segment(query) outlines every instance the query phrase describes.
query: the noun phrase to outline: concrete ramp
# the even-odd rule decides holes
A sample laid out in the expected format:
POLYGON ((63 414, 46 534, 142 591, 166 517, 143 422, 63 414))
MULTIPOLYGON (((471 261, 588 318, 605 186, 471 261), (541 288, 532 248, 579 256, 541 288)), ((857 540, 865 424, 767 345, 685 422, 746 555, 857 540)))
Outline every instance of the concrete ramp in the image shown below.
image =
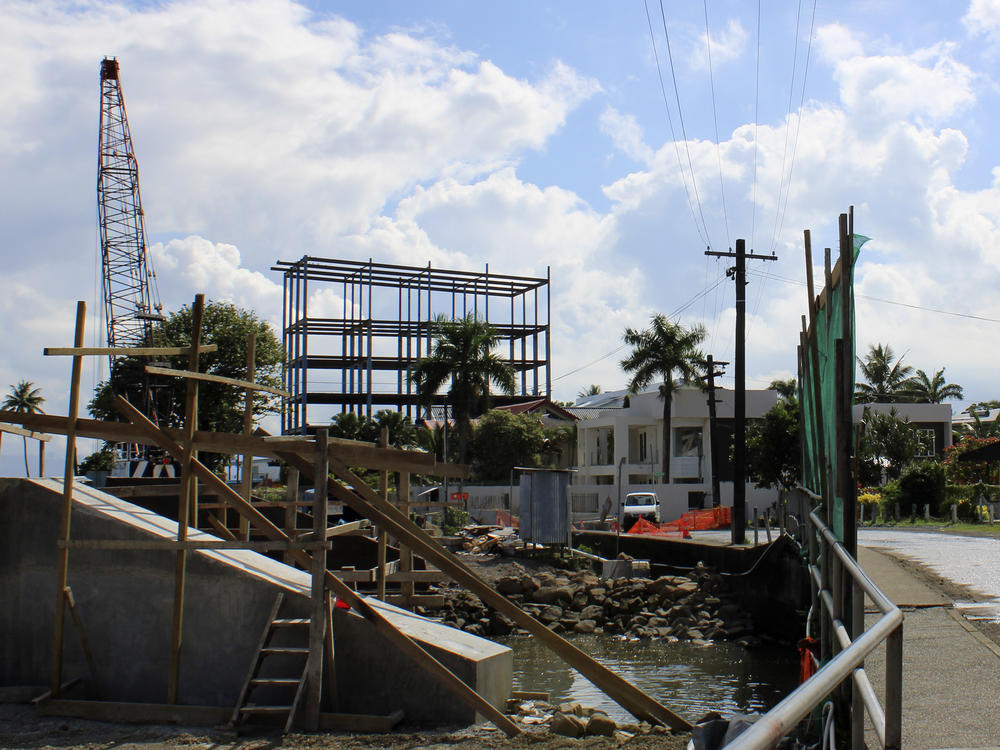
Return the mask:
MULTIPOLYGON (((174 579, 174 551, 71 549, 68 578, 96 665, 97 681, 93 684, 75 627, 66 625, 64 677, 83 677, 92 697, 104 700, 162 703, 166 700, 174 579)), ((189 553, 179 702, 192 705, 233 706, 277 592, 285 591, 291 607, 307 614, 310 575, 254 552, 239 550, 199 550, 189 553)), ((0 478, 0 686, 47 685, 50 679, 56 588, 56 560, 62 481, 0 478)), ((402 709, 409 724, 473 723, 474 713, 402 655, 359 616, 341 611, 335 619, 336 678, 342 711, 376 713, 402 709)), ((394 625, 422 645, 494 705, 502 708, 512 684, 512 654, 509 649, 380 602, 371 601, 394 625)), ((84 485, 74 485, 72 539, 119 540, 176 539, 177 524, 150 511, 84 485)), ((204 533, 190 531, 189 540, 216 539, 204 533)))

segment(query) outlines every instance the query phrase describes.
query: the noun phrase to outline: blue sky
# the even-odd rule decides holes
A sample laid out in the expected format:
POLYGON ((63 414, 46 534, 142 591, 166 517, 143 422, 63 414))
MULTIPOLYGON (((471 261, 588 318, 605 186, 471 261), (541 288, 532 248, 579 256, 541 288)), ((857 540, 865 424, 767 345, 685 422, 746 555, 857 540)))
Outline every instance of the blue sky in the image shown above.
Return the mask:
MULTIPOLYGON (((26 377, 44 388, 49 412, 65 413, 67 365, 41 357, 41 347, 69 343, 75 299, 99 309, 95 184, 99 61, 107 54, 119 57, 160 291, 167 308, 175 310, 199 292, 254 308, 265 318, 280 324, 280 277, 268 270, 273 261, 315 255, 496 271, 553 277, 553 398, 568 399, 590 384, 620 388, 621 332, 659 310, 708 327, 707 352, 732 360, 733 288, 724 278, 726 263, 703 256, 706 244, 721 250, 743 237, 756 252, 777 252, 777 263, 750 264, 748 374, 752 387, 794 374, 799 317, 805 310, 802 229, 812 229, 817 261, 824 246, 836 244, 836 215, 855 205, 857 230, 873 238, 858 261, 858 349, 886 341, 912 365, 966 386, 967 401, 1000 397, 995 381, 1000 261, 1000 149, 993 135, 1000 102, 995 72, 1000 53, 1000 3, 820 2, 808 2, 767 2, 757 3, 715 1, 644 3, 293 2, 289 0, 118 2, 0 1, 0 55, 7 87, 0 105, 0 213, 6 286, 0 302, 0 385, 26 377), (666 92, 665 107, 646 12, 648 8, 666 92), (663 25, 669 33, 674 75, 668 62, 663 25), (707 66, 706 4, 712 66, 707 66)), ((0 458, 0 472, 18 472, 20 448, 9 439, 0 458)), ((334 290, 313 299, 314 309, 340 309, 334 290)), ((97 368, 85 374, 85 391, 102 376, 97 368)), ((88 340, 99 341, 100 319, 93 317, 88 340)))

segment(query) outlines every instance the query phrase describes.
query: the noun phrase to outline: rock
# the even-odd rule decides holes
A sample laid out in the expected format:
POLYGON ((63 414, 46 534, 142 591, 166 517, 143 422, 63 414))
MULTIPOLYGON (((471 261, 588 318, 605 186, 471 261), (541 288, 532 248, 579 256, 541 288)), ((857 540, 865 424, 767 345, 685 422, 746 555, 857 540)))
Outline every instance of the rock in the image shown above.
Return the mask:
POLYGON ((543 623, 550 624, 555 622, 561 619, 563 615, 563 610, 559 606, 553 605, 548 605, 539 613, 538 617, 543 623))
POLYGON ((589 588, 589 596, 591 601, 597 603, 603 602, 607 594, 607 589, 602 586, 598 586, 589 588))
POLYGON ((571 623, 575 623, 581 619, 579 613, 573 611, 568 609, 564 609, 563 614, 561 620, 565 621, 569 621, 571 623))
POLYGON ((556 709, 558 713, 577 715, 577 716, 582 715, 584 708, 579 702, 562 702, 556 709))
POLYGON ((498 592, 506 596, 523 593, 523 588, 521 579, 513 576, 506 576, 497 580, 496 587, 498 592))
POLYGON ((541 585, 538 580, 529 575, 525 574, 520 577, 521 589, 525 594, 530 594, 539 589, 541 585))
POLYGON ((584 619, 576 623, 573 627, 574 632, 581 633, 593 633, 597 630, 595 621, 591 619, 584 619))
POLYGON ((581 610, 580 615, 581 620, 589 619, 590 620, 597 620, 602 618, 604 612, 603 608, 597 605, 588 605, 581 610))
POLYGON ((617 728, 616 723, 603 713, 593 713, 590 717, 586 724, 585 731, 588 736, 613 736, 617 728))
POLYGON ((580 718, 572 714, 560 713, 555 714, 552 719, 550 726, 550 731, 555 734, 576 738, 583 736, 586 732, 586 726, 580 718))
POLYGON ((534 602, 546 604, 553 604, 557 602, 571 603, 574 595, 568 586, 543 586, 531 595, 534 602))
POLYGON ((668 626, 668 622, 665 618, 661 617, 653 616, 648 619, 646 623, 649 627, 654 628, 664 628, 668 626))
POLYGON ((516 625, 513 620, 499 612, 493 612, 490 617, 489 622, 489 630, 490 634, 499 636, 508 635, 515 629, 516 625))

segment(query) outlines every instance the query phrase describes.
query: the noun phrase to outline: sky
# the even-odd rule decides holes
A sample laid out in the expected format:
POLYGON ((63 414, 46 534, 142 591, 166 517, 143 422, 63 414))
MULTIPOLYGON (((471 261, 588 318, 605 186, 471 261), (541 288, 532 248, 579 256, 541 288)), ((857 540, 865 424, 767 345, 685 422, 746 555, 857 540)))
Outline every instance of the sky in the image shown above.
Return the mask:
MULTIPOLYGON (((814 262, 822 268, 823 247, 837 247, 837 216, 853 206, 856 231, 872 238, 859 257, 856 273, 858 351, 886 342, 909 364, 964 386, 968 402, 998 398, 1000 307, 1000 141, 992 135, 1000 110, 1000 0, 942 3, 896 1, 664 2, 656 0, 492 3, 287 0, 160 0, 152 2, 0 0, 0 58, 6 79, 0 105, 0 221, 5 294, 0 295, 0 391, 24 378, 42 387, 48 413, 67 413, 69 360, 42 357, 42 347, 70 345, 76 300, 88 303, 88 346, 103 343, 96 199, 96 162, 100 60, 117 57, 141 180, 146 223, 160 298, 170 312, 200 293, 249 308, 281 327, 281 278, 269 266, 306 255, 473 270, 552 277, 552 398, 569 401, 590 384, 622 388, 623 330, 643 326, 656 311, 707 330, 704 352, 733 361, 735 302, 726 260, 707 256, 745 239, 749 249, 778 259, 748 263, 747 387, 794 376, 800 316, 806 312, 803 229, 812 232, 814 262)), ((20 441, 8 437, 0 454, 0 474, 23 473, 20 441)), ((84 370, 83 393, 90 394, 107 364, 95 359, 84 370)), ((316 290, 313 309, 340 309, 337 289, 316 290)))

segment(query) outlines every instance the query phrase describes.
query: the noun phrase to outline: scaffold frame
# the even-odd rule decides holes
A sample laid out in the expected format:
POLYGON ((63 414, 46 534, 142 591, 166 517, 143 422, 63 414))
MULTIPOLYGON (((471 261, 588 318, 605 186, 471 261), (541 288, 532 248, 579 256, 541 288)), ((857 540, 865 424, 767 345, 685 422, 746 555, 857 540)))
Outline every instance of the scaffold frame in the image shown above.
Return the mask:
MULTIPOLYGON (((439 314, 451 319, 473 313, 496 331, 500 344, 498 351, 515 371, 517 390, 514 396, 495 396, 494 403, 501 404, 546 397, 551 393, 550 289, 551 269, 547 267, 545 278, 492 273, 488 263, 482 272, 405 265, 305 256, 296 261, 278 261, 270 268, 283 274, 283 343, 286 355, 285 388, 291 395, 282 403, 282 433, 299 434, 309 431, 309 406, 326 407, 371 416, 376 407, 393 408, 415 420, 423 415, 422 404, 408 374, 417 361, 431 353, 434 321, 439 314), (340 316, 310 313, 309 305, 320 308, 339 293, 340 316), (376 383, 376 373, 392 375, 391 379, 376 383)), ((434 406, 445 405, 446 394, 440 392, 433 401, 434 406)))

